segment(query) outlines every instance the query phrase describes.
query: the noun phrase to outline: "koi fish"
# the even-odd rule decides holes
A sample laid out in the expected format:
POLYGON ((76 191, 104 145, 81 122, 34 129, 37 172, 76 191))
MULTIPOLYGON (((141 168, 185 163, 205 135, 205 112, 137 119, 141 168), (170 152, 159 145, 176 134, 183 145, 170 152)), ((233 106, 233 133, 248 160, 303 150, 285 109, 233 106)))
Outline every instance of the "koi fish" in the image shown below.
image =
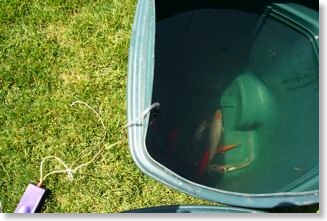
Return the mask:
MULTIPOLYGON (((197 176, 202 176, 207 170, 211 161, 217 153, 223 153, 232 149, 236 147, 238 145, 231 145, 221 146, 223 147, 218 146, 220 142, 223 129, 222 118, 222 114, 221 110, 217 110, 215 113, 211 123, 211 124, 207 126, 210 126, 208 140, 208 148, 206 148, 199 161, 198 166, 197 172, 197 176)), ((202 125, 201 123, 200 127, 201 129, 202 125)))
POLYGON ((208 146, 209 154, 209 160, 211 161, 214 156, 216 153, 217 148, 220 141, 223 128, 222 121, 222 112, 219 110, 218 109, 215 113, 211 126, 209 132, 209 141, 208 146))
POLYGON ((231 145, 219 146, 224 129, 223 128, 223 123, 222 114, 221 110, 216 110, 213 117, 203 120, 199 125, 194 132, 192 136, 191 142, 188 148, 184 149, 184 152, 178 152, 178 141, 183 140, 182 135, 180 130, 176 128, 173 129, 169 135, 168 140, 168 153, 170 154, 179 155, 178 159, 182 162, 192 166, 195 166, 197 176, 202 176, 207 170, 211 170, 221 172, 225 172, 226 170, 224 165, 210 165, 210 163, 216 154, 221 154, 234 148, 239 145, 231 145), (201 155, 201 150, 197 149, 198 145, 203 145, 207 146, 201 155), (198 159, 199 153, 201 157, 199 161, 198 159), (192 165, 192 161, 194 164, 192 165))

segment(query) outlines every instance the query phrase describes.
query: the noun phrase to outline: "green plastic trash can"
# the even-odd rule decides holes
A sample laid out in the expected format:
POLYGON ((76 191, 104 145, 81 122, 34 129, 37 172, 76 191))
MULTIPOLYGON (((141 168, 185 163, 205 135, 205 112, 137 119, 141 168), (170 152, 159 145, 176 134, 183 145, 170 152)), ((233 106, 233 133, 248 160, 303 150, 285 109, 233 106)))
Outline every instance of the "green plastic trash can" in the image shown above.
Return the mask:
POLYGON ((124 211, 124 213, 204 213, 208 214, 213 213, 263 213, 262 211, 258 211, 249 209, 233 207, 221 206, 220 207, 214 206, 206 206, 182 205, 174 205, 170 206, 161 206, 146 208, 136 209, 134 210, 124 211))
POLYGON ((159 102, 161 106, 145 116, 143 123, 131 125, 128 130, 130 152, 137 166, 149 176, 173 188, 196 197, 234 206, 254 208, 269 208, 292 205, 309 205, 319 202, 319 28, 319 19, 318 6, 308 1, 242 1, 184 0, 178 1, 150 0, 139 0, 135 17, 129 55, 128 92, 128 121, 134 121, 152 103, 159 102))

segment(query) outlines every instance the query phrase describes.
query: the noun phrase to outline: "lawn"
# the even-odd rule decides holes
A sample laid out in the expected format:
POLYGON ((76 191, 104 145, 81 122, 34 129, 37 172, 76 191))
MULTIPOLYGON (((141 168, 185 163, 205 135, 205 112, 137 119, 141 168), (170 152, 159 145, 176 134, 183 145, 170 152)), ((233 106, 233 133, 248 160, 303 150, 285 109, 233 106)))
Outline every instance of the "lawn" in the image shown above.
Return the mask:
MULTIPOLYGON (((13 212, 29 182, 38 182, 40 163, 44 157, 51 155, 59 157, 69 165, 73 167, 90 160, 102 148, 102 153, 94 162, 76 172, 72 181, 68 180, 67 174, 56 174, 48 177, 43 183, 51 190, 51 194, 42 210, 47 213, 58 212, 72 213, 77 212, 97 212, 106 213, 119 212, 130 209, 162 205, 185 204, 213 204, 176 191, 146 176, 135 166, 128 149, 127 134, 121 128, 126 122, 126 94, 128 51, 133 19, 137 0, 102 0, 94 1, 72 0, 32 0, 1 0, 0 5, 0 201, 4 212, 13 212), (71 106, 71 103, 78 100, 85 102, 93 108, 100 115, 105 127, 104 129, 96 114, 84 105, 71 106), (109 146, 118 141, 123 141, 114 147, 109 146)), ((64 168, 54 161, 45 161, 44 173, 64 168)))
MULTIPOLYGON (((56 174, 48 177, 43 183, 52 191, 42 211, 46 212, 117 212, 142 207, 175 204, 206 204, 210 203, 180 193, 157 182, 141 173, 133 162, 128 149, 127 134, 120 129, 126 122, 126 94, 128 51, 132 25, 136 4, 136 0, 62 1, 36 1, 6 0, 0 2, 0 167, 0 199, 4 212, 13 212, 28 183, 38 182, 40 161, 46 156, 53 155, 61 158, 70 166, 89 161, 102 148, 106 148, 95 162, 76 172, 73 181, 69 181, 66 174, 56 174), (84 101, 96 110, 102 118, 106 129, 104 130, 97 116, 84 105, 70 106, 76 100, 84 101), (108 148, 111 144, 120 140, 123 142, 113 148, 108 148), (102 144, 98 145, 105 132, 107 136, 102 144)), ((46 161, 44 165, 44 174, 55 169, 62 169, 61 165, 54 161, 46 161)))

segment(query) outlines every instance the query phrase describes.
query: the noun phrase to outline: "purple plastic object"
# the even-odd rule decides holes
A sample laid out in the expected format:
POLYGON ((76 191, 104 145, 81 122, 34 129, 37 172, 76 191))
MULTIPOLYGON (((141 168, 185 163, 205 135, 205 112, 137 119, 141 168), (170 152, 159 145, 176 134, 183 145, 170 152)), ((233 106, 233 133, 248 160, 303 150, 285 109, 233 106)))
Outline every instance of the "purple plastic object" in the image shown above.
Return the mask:
POLYGON ((15 211, 15 213, 33 213, 37 212, 44 200, 45 199, 46 189, 41 188, 33 184, 29 184, 26 189, 15 211))

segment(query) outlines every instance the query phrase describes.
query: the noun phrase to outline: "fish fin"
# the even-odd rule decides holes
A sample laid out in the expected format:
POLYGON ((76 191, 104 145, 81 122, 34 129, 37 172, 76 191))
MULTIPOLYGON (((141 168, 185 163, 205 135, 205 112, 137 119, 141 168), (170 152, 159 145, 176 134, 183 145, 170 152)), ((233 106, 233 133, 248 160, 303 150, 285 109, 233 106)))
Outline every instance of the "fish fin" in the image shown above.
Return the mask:
POLYGON ((209 170, 210 172, 214 172, 225 173, 226 171, 226 167, 224 165, 214 164, 209 166, 209 170))
POLYGON ((213 171, 221 173, 225 173, 234 171, 242 169, 247 167, 253 162, 249 160, 236 164, 220 165, 216 164, 214 165, 210 165, 208 168, 209 171, 213 171))
POLYGON ((220 154, 218 153, 224 153, 235 148, 236 147, 240 145, 241 144, 229 144, 231 145, 227 145, 220 147, 222 146, 218 146, 216 152, 216 153, 220 154))

